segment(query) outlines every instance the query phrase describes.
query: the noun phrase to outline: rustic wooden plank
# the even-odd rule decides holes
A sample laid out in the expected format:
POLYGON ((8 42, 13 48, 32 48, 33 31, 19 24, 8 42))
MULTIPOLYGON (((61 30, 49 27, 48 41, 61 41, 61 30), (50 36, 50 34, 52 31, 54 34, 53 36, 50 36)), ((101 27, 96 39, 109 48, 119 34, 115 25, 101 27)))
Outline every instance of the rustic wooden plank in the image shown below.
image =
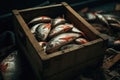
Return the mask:
MULTIPOLYGON (((16 36, 17 44, 20 49, 26 57, 31 65, 34 72, 35 72, 36 76, 37 79, 35 80, 41 80, 41 78, 42 78, 40 74, 42 74, 42 69, 43 71, 42 67, 42 63, 40 59, 41 59, 38 55, 38 54, 34 48, 33 49, 32 44, 31 46, 27 46, 23 44, 25 42, 21 41, 19 34, 20 35, 18 32, 19 28, 22 29, 19 27, 21 27, 19 23, 16 19, 17 18, 13 18, 16 20, 14 22, 16 26, 15 27, 15 32, 16 36), (32 49, 31 50, 27 50, 26 47, 31 48, 32 47, 32 49), (31 51, 32 51, 32 52, 31 53, 31 51)), ((28 40, 26 40, 26 44, 31 44, 30 41, 28 40)), ((24 32, 23 33, 24 35, 24 32)))
POLYGON ((42 9, 46 9, 56 7, 62 6, 62 4, 56 4, 58 5, 55 4, 53 5, 45 6, 41 7, 37 7, 25 9, 19 10, 17 11, 22 12, 26 12, 31 11, 29 12, 36 10, 42 9))
POLYGON ((85 62, 78 64, 73 67, 70 67, 65 70, 62 71, 54 75, 50 76, 44 76, 45 80, 72 80, 76 77, 73 76, 77 76, 81 73, 83 73, 80 71, 86 70, 84 69, 93 67, 94 69, 97 68, 103 64, 99 64, 102 62, 102 58, 104 58, 102 56, 98 56, 97 59, 95 58, 87 61, 87 63, 85 62), (96 66, 91 66, 94 65, 96 66), (68 75, 68 73, 69 73, 69 74, 68 75), (73 73, 74 73, 74 74, 73 75, 73 73))
POLYGON ((108 61, 105 61, 104 65, 103 63, 103 68, 108 69, 110 69, 114 64, 120 60, 120 54, 119 52, 116 56, 108 61))
POLYGON ((43 54, 41 53, 39 53, 43 51, 42 47, 41 49, 40 46, 39 47, 38 43, 35 38, 34 36, 30 31, 30 30, 27 25, 24 21, 23 19, 17 10, 13 10, 14 15, 16 15, 16 17, 19 22, 19 23, 23 30, 23 32, 28 39, 29 39, 31 44, 33 45, 34 49, 36 49, 36 50, 40 57, 40 54, 43 54))

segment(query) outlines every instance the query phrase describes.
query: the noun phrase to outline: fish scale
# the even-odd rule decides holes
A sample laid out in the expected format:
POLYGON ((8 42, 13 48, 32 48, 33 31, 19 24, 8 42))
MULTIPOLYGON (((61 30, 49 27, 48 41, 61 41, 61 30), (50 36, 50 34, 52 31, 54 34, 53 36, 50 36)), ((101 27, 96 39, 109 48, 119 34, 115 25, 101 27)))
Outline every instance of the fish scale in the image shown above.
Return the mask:
POLYGON ((71 24, 65 23, 67 24, 63 24, 59 25, 52 29, 49 35, 49 37, 52 37, 61 33, 64 33, 68 31, 73 28, 73 25, 71 24))
POLYGON ((47 54, 48 53, 50 53, 55 51, 62 46, 66 44, 71 42, 77 38, 81 36, 81 34, 75 33, 63 33, 51 39, 48 43, 46 47, 47 54))

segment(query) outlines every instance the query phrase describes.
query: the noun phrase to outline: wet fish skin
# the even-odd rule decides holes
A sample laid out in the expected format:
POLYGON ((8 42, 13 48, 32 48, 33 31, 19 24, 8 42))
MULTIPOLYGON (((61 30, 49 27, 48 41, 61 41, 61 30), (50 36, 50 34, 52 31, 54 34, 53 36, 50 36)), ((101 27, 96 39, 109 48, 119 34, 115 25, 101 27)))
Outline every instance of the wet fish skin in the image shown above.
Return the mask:
POLYGON ((65 23, 67 21, 63 18, 59 17, 52 20, 52 26, 57 26, 57 25, 65 23))
POLYGON ((37 27, 36 31, 36 35, 39 41, 41 40, 44 41, 46 40, 51 29, 51 23, 43 23, 38 27, 37 27))
POLYGON ((109 30, 109 35, 112 35, 113 32, 110 26, 109 27, 109 22, 108 21, 104 16, 100 14, 96 14, 96 15, 103 25, 104 24, 109 30))
POLYGON ((81 31, 75 27, 73 27, 71 31, 77 33, 82 33, 82 31, 81 31))
POLYGON ((91 13, 86 13, 86 18, 87 16, 86 20, 95 20, 96 18, 95 14, 91 13))
POLYGON ((103 15, 99 14, 95 14, 98 19, 104 24, 107 26, 109 26, 109 24, 107 20, 105 19, 103 15))
POLYGON ((119 19, 120 19, 120 17, 112 14, 102 14, 106 19, 110 17, 112 18, 119 19))
POLYGON ((81 35, 87 39, 87 37, 84 32, 80 30, 75 27, 74 27, 70 30, 73 32, 81 34, 81 35))
POLYGON ((40 16, 38 17, 37 17, 31 20, 28 24, 29 25, 40 23, 47 23, 51 22, 52 19, 50 17, 46 16, 40 16))
POLYGON ((59 49, 62 50, 63 50, 74 47, 78 47, 80 45, 74 44, 68 44, 63 46, 59 49))
POLYGON ((71 42, 77 38, 81 36, 81 34, 75 33, 64 33, 62 34, 61 34, 51 39, 48 43, 46 48, 46 52, 49 53, 56 51, 57 49, 66 44, 71 42))
POLYGON ((76 43, 80 44, 84 44, 88 42, 89 41, 84 38, 78 38, 74 41, 76 41, 76 43))
POLYGON ((61 24, 52 29, 49 35, 49 37, 52 37, 57 35, 61 33, 65 33, 66 32, 73 28, 73 25, 71 24, 65 23, 67 24, 61 24))
POLYGON ((43 23, 39 23, 37 24, 32 27, 31 28, 30 30, 32 31, 30 32, 34 34, 36 32, 36 28, 42 24, 43 23))
POLYGON ((120 24, 120 21, 119 20, 115 18, 107 17, 106 20, 110 23, 108 24, 113 23, 120 24))

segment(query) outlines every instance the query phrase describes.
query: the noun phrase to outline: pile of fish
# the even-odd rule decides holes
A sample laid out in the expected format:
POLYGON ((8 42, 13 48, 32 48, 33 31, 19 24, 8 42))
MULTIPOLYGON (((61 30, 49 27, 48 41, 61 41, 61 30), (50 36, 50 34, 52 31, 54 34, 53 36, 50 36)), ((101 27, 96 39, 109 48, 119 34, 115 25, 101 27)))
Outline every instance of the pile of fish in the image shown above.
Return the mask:
POLYGON ((120 51, 120 12, 118 11, 109 11, 109 12, 101 10, 95 11, 97 10, 91 10, 87 8, 82 9, 81 11, 77 12, 92 25, 94 25, 92 26, 100 32, 104 34, 106 34, 110 36, 108 43, 108 46, 106 47, 111 48, 112 48, 116 50, 120 51))
POLYGON ((100 10, 101 11, 88 11, 88 9, 86 8, 84 9, 80 12, 78 12, 83 18, 84 16, 84 20, 85 18, 91 25, 100 32, 104 34, 107 34, 109 37, 108 43, 106 47, 107 47, 106 51, 105 51, 106 53, 104 57, 103 64, 102 69, 103 67, 103 74, 104 74, 106 79, 104 80, 120 80, 120 12, 118 11, 119 12, 115 11, 112 11, 108 12, 100 10))
POLYGON ((50 53, 55 52, 61 50, 62 50, 73 47, 74 46, 79 46, 81 44, 87 43, 88 41, 85 34, 80 30, 76 28, 73 24, 69 23, 65 18, 59 17, 53 18, 46 16, 39 16, 41 17, 37 17, 31 20, 28 24, 28 27, 29 25, 31 31, 34 35, 38 41, 40 46, 44 49, 45 52, 49 54, 50 53))

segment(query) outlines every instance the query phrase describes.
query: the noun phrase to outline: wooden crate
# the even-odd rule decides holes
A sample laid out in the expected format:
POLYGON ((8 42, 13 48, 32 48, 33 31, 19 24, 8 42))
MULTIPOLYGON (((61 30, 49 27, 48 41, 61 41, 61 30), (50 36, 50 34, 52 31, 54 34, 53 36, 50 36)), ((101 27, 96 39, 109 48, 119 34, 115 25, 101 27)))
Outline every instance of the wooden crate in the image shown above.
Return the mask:
POLYGON ((15 25, 16 38, 17 38, 18 45, 23 52, 24 52, 28 59, 32 67, 37 78, 36 80, 70 80, 76 75, 80 72, 80 70, 86 67, 91 66, 96 66, 97 64, 101 64, 102 59, 104 54, 105 46, 106 42, 108 38, 107 36, 102 34, 97 31, 87 22, 78 14, 66 3, 64 2, 60 3, 62 4, 57 4, 48 6, 32 8, 20 10, 13 10, 14 19, 15 25), (35 17, 39 16, 43 16, 42 15, 50 16, 50 17, 54 18, 58 16, 64 15, 66 20, 67 20, 75 25, 76 27, 77 28, 84 32, 91 41, 85 44, 78 46, 80 47, 75 47, 61 51, 56 52, 49 54, 44 53, 43 49, 39 46, 38 42, 30 31, 30 29, 27 24, 29 21, 35 17))

